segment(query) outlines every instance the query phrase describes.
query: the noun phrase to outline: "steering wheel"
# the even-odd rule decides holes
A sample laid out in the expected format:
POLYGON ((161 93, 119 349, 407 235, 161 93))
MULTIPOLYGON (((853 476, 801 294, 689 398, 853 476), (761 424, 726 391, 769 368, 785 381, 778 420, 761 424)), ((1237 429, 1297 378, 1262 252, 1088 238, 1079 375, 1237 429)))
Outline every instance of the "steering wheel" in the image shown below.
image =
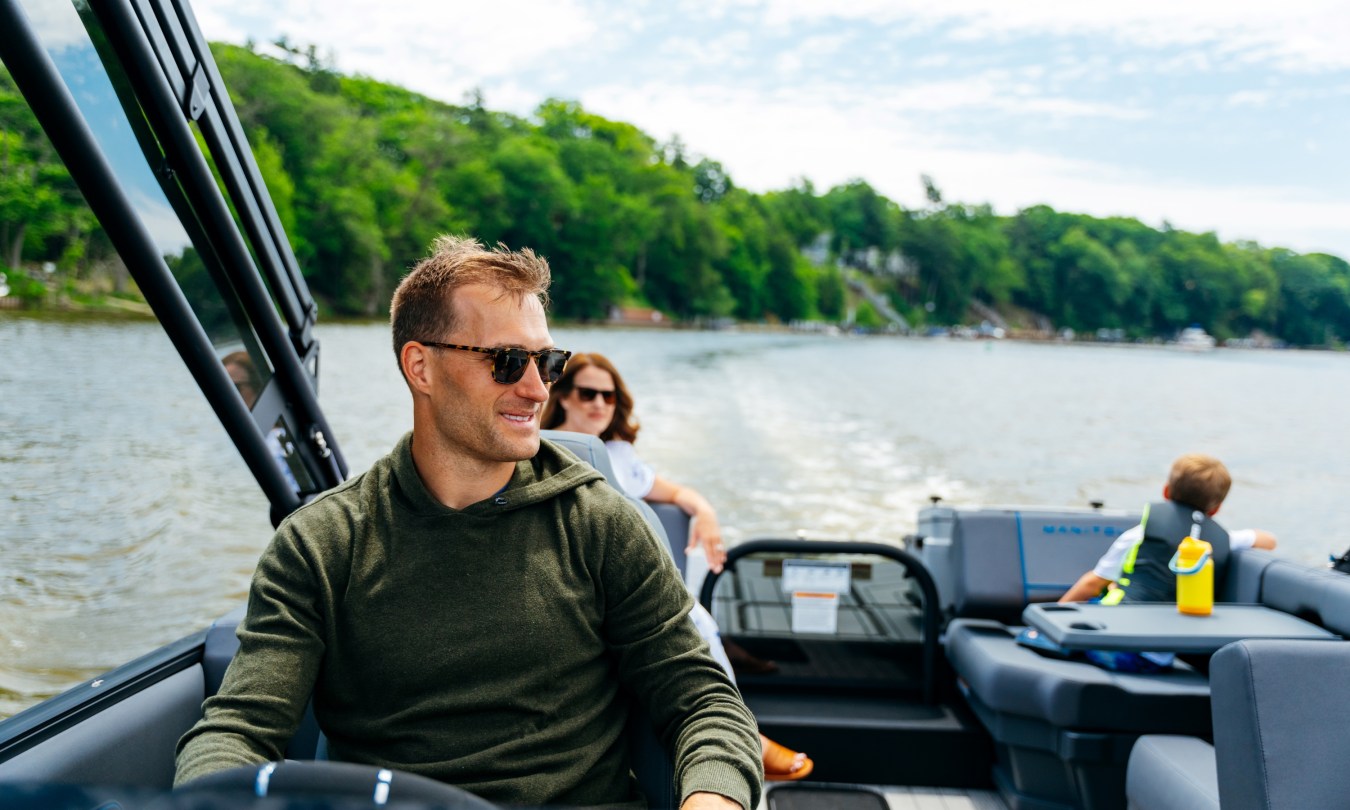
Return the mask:
POLYGON ((422 803, 455 810, 498 810, 497 806, 464 790, 430 778, 391 769, 359 764, 330 761, 301 761, 288 760, 232 768, 195 779, 176 790, 176 794, 204 792, 237 797, 242 794, 260 798, 300 798, 305 797, 360 801, 365 806, 383 806, 389 803, 422 803))

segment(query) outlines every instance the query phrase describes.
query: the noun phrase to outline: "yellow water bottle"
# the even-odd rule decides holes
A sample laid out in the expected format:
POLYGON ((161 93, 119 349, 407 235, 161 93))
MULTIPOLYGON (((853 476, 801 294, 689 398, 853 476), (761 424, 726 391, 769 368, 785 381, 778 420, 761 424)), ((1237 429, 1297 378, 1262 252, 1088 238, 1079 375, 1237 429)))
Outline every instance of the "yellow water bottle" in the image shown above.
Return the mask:
POLYGON ((1195 538, 1198 527, 1193 527, 1192 534, 1183 539, 1168 567, 1177 574, 1177 610, 1184 615, 1211 616, 1213 608, 1213 570, 1212 547, 1209 543, 1195 538))

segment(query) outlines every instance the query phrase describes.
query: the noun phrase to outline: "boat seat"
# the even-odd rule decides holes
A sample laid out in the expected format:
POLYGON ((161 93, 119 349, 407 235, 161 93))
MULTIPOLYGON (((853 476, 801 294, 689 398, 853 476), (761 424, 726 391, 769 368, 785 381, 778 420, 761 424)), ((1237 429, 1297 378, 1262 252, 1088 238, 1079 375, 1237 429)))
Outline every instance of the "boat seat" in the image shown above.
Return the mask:
POLYGON ((993 778, 1012 807, 1049 807, 1124 808, 1126 761, 1137 737, 1148 732, 1208 736, 1210 727, 1209 686, 1204 676, 1180 662, 1169 672, 1150 675, 1108 671, 1083 661, 1048 658, 1015 642, 1019 629, 988 620, 962 619, 951 622, 946 637, 946 652, 967 701, 994 741, 996 760, 993 778))
POLYGON ((1027 603, 1056 600, 1083 572, 1090 569, 1121 533, 1138 523, 1138 514, 1121 512, 949 507, 936 505, 919 511, 918 534, 911 544, 934 578, 944 616, 993 619, 1016 625, 1027 603))
POLYGON ((1053 727, 1139 732, 1192 733, 1209 729, 1209 690, 1206 678, 1183 664, 1168 672, 1151 675, 1110 671, 1082 661, 1048 658, 1014 641, 1018 630, 987 620, 957 620, 948 631, 946 654, 968 689, 989 710, 1042 721, 1053 727))
MULTIPOLYGON (((948 660, 960 678, 965 697, 994 739, 999 761, 994 775, 1009 798, 1051 798, 1071 804, 1108 807, 1123 806, 1127 758, 1136 738, 1143 734, 1173 734, 1209 737, 1211 724, 1208 680, 1180 661, 1171 671, 1155 674, 1115 673, 1079 660, 1054 660, 1016 643, 1018 628, 987 620, 957 619, 948 626, 945 642, 948 660)), ((1280 562, 1266 551, 1246 550, 1233 554, 1218 590, 1225 601, 1262 603, 1314 620, 1350 621, 1350 578, 1280 562)))
MULTIPOLYGON (((1265 569, 1258 600, 1261 604, 1300 617, 1344 637, 1350 637, 1350 576, 1328 569, 1321 569, 1271 557, 1271 561, 1265 569)), ((1240 556, 1246 556, 1251 552, 1243 552, 1240 556)))
POLYGON ((603 441, 592 435, 567 431, 553 430, 541 430, 541 437, 559 445, 600 472, 608 483, 638 509, 656 533, 664 542, 668 550, 672 548, 665 524, 650 504, 640 498, 631 496, 612 483, 615 479, 615 472, 603 441))
POLYGON ((1350 758, 1350 737, 1344 733, 1350 722, 1350 704, 1343 696, 1344 674, 1350 666, 1350 645, 1329 641, 1266 640, 1237 641, 1216 652, 1211 664, 1214 746, 1193 738, 1141 736, 1130 757, 1127 793, 1130 808, 1156 810, 1262 810, 1343 806, 1350 791, 1350 772, 1343 767, 1350 758))
POLYGON ((1126 786, 1127 807, 1131 810, 1220 810, 1218 780, 1213 745, 1196 737, 1172 735, 1147 735, 1139 738, 1131 752, 1128 764, 1126 786))

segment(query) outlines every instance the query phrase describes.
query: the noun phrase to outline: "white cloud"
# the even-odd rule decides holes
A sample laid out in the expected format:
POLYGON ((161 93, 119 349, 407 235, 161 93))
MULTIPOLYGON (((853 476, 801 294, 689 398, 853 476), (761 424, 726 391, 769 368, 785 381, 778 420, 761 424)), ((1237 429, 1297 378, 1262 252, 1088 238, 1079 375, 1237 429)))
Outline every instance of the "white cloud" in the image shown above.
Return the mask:
POLYGON ((72 46, 89 45, 89 39, 84 27, 73 6, 68 3, 48 3, 22 3, 34 32, 43 46, 49 50, 58 52, 72 46))
POLYGON ((1136 120, 1148 117, 1145 111, 1107 102, 1083 101, 1061 96, 1044 95, 1041 87, 1002 70, 995 70, 965 78, 919 82, 892 87, 869 86, 850 90, 843 94, 836 88, 828 89, 829 96, 851 98, 854 104, 882 106, 899 114, 913 115, 934 112, 973 110, 1059 118, 1099 118, 1111 120, 1136 120))
POLYGON ((582 103, 601 114, 636 121, 660 140, 677 133, 693 151, 714 156, 727 166, 738 185, 757 191, 788 187, 797 177, 806 176, 820 189, 862 177, 887 196, 912 208, 924 204, 920 173, 933 176, 949 201, 989 203, 1004 214, 1041 202, 1062 210, 1105 216, 1131 216, 1157 227, 1166 219, 1179 228, 1197 231, 1217 230, 1223 240, 1250 239, 1303 251, 1324 250, 1350 256, 1350 237, 1342 225, 1350 219, 1350 198, 1326 199, 1313 190, 1238 183, 1215 187, 1163 177, 1134 174, 1095 161, 1070 159, 1045 151, 959 148, 909 122, 900 110, 881 105, 842 106, 838 101, 801 95, 767 101, 726 87, 671 86, 632 88, 614 86, 588 94, 582 103))
POLYGON ((752 42, 747 31, 732 31, 712 39, 699 39, 691 37, 683 37, 666 40, 661 46, 661 55, 670 58, 677 65, 685 64, 696 66, 716 65, 723 70, 734 70, 749 67, 754 61, 751 49, 752 42))
POLYGON ((949 35, 967 41, 1042 34, 1055 36, 1106 35, 1122 43, 1146 47, 1216 45, 1225 53, 1270 63, 1282 69, 1295 71, 1345 68, 1350 65, 1350 51, 1344 47, 1344 35, 1350 28, 1350 6, 1337 0, 1286 0, 1277 4, 1262 0, 1136 0, 1126 3, 1055 0, 946 0, 940 4, 925 0, 739 0, 747 6, 760 9, 771 24, 779 26, 840 20, 876 25, 894 23, 956 26, 949 35))
POLYGON ((593 14, 577 0, 551 0, 546 4, 527 0, 501 0, 452 6, 426 2, 390 2, 374 5, 353 0, 289 0, 281 5, 271 0, 200 0, 195 4, 202 29, 208 38, 241 41, 247 36, 266 41, 283 34, 299 45, 317 44, 321 51, 334 51, 341 71, 362 73, 453 102, 469 89, 556 60, 573 59, 601 29, 593 14))
POLYGON ((1224 102, 1230 107, 1260 107, 1269 104, 1274 94, 1268 91, 1261 91, 1246 90, 1231 93, 1224 102))

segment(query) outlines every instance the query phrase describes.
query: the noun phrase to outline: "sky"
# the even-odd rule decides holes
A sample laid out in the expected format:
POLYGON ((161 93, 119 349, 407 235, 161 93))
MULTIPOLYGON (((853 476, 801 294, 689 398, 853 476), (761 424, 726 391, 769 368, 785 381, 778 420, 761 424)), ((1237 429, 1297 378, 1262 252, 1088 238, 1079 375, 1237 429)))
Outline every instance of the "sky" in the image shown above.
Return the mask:
POLYGON ((1350 4, 1337 0, 1073 0, 623 0, 496 0, 490 3, 320 0, 194 0, 199 25, 211 40, 266 43, 284 35, 295 45, 316 45, 342 72, 367 74, 454 104, 479 89, 487 107, 527 116, 547 97, 570 99, 607 118, 632 122, 663 143, 677 135, 691 154, 720 161, 738 186, 762 193, 809 179, 819 192, 858 177, 906 207, 923 205, 922 175, 931 175, 946 201, 990 205, 1003 214, 1036 204, 1099 216, 1132 216, 1152 226, 1216 232, 1220 238, 1350 256, 1350 48, 1350 4))

